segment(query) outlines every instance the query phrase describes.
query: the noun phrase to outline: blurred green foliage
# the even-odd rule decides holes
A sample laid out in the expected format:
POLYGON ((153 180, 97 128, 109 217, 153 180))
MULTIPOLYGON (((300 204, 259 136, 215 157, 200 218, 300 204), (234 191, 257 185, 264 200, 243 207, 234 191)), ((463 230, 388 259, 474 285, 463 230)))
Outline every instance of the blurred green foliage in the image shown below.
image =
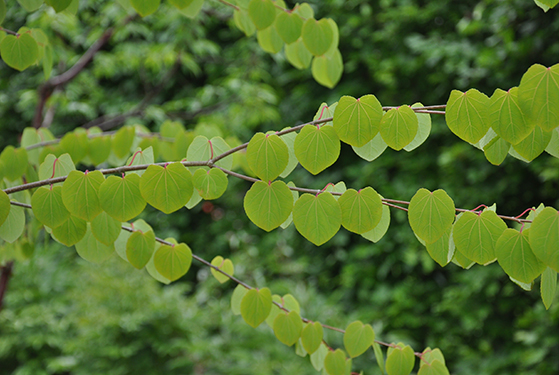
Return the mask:
MULTIPOLYGON (((355 97, 373 92, 385 106, 410 103, 444 104, 451 90, 475 87, 486 94, 518 85, 521 75, 534 63, 553 65, 559 55, 559 19, 552 10, 546 14, 531 1, 512 0, 456 1, 382 0, 310 1, 318 17, 333 17, 340 27, 340 47, 345 63, 343 78, 333 91, 314 83, 309 71, 296 71, 281 54, 270 56, 233 26, 230 8, 209 0, 197 18, 191 21, 163 4, 159 11, 145 19, 135 18, 122 27, 127 12, 116 2, 81 1, 78 17, 56 17, 51 11, 28 14, 18 6, 10 7, 3 26, 12 30, 24 25, 47 29, 55 50, 54 75, 67 70, 107 27, 116 26, 114 38, 79 76, 53 95, 48 105, 55 115, 50 129, 58 135, 102 116, 112 116, 134 110, 141 101, 149 97, 141 113, 126 118, 125 123, 141 123, 156 131, 165 119, 178 120, 209 135, 232 135, 245 142, 256 131, 276 130, 310 120, 321 102, 333 103, 346 93, 355 97)), ((559 304, 545 312, 536 283, 532 292, 521 291, 497 266, 475 266, 466 272, 451 264, 443 269, 433 262, 410 230, 405 213, 392 209, 392 224, 386 236, 376 245, 343 230, 321 248, 310 244, 291 227, 266 234, 249 222, 242 208, 242 199, 250 184, 230 178, 228 193, 218 200, 170 215, 152 211, 143 216, 162 238, 172 236, 190 246, 195 253, 209 260, 218 255, 231 258, 241 279, 279 294, 291 293, 299 300, 305 317, 342 328, 355 318, 372 324, 379 340, 409 343, 418 352, 428 346, 441 348, 453 374, 557 374, 559 370, 559 304)), ((127 374, 131 373, 208 374, 316 374, 311 365, 276 340, 268 326, 253 330, 229 311, 230 283, 221 286, 197 263, 181 281, 162 288, 146 274, 126 265, 116 257, 99 267, 80 260, 74 251, 53 245, 38 245, 31 260, 16 262, 0 319, 0 374, 127 374)), ((378 159, 368 164, 343 145, 340 161, 315 178, 299 167, 290 178, 298 185, 317 189, 342 180, 355 189, 370 185, 386 198, 409 199, 419 187, 445 189, 460 208, 496 203, 500 213, 514 215, 541 202, 558 207, 559 160, 543 155, 528 165, 509 157, 499 168, 489 164, 480 151, 452 136, 441 117, 435 117, 429 141, 411 153, 388 150, 378 159)), ((17 143, 17 136, 30 124, 37 101, 37 86, 45 79, 39 68, 19 73, 3 67, 0 71, 0 128, 3 146, 17 143)), ((353 363, 367 374, 380 374, 371 350, 353 363)), ((342 335, 328 332, 328 343, 342 346, 342 335)))

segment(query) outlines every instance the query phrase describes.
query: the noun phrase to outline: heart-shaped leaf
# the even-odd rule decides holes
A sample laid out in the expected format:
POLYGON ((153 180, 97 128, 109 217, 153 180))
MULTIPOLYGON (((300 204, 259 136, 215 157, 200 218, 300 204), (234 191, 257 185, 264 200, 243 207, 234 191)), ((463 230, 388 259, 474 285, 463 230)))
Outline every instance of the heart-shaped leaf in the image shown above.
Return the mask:
POLYGON ((259 326, 266 318, 269 314, 272 306, 272 298, 270 290, 266 287, 261 289, 252 289, 247 292, 242 299, 241 304, 241 314, 246 323, 255 328, 259 326))
POLYGON ((489 117, 489 98, 484 94, 475 89, 471 89, 464 93, 457 90, 452 91, 448 101, 445 113, 446 122, 450 130, 459 137, 464 140, 473 144, 479 141, 487 132, 490 126, 489 117))
POLYGON ((104 211, 120 222, 131 220, 142 212, 146 206, 146 202, 140 191, 140 177, 136 174, 130 174, 123 177, 109 176, 101 185, 99 189, 99 200, 104 211))
POLYGON ((439 189, 433 192, 428 191, 427 189, 421 188, 412 198, 408 210, 408 217, 410 225, 416 235, 428 244, 434 242, 439 239, 452 224, 455 218, 455 207, 453 201, 444 190, 439 189))
POLYGON ((181 163, 172 163, 163 167, 156 165, 150 165, 140 179, 140 191, 143 198, 152 206, 167 214, 178 210, 184 206, 191 198, 193 190, 192 175, 181 163))
POLYGON ((20 148, 16 149, 10 145, 5 148, 0 155, 0 163, 2 163, 2 171, 5 177, 10 181, 14 181, 20 178, 27 171, 28 157, 27 153, 24 148, 20 148))
POLYGON ((84 173, 80 171, 71 171, 62 186, 62 200, 68 211, 73 215, 87 221, 93 220, 102 210, 99 200, 98 193, 100 186, 105 180, 101 172, 97 171, 89 172, 84 173))
POLYGON ((248 13, 251 19, 255 26, 257 30, 262 30, 267 28, 273 24, 276 18, 276 8, 271 0, 251 0, 248 6, 248 13))
POLYGON ((140 16, 145 17, 155 12, 158 8, 160 4, 160 0, 130 0, 130 2, 133 7, 140 15, 140 16))
POLYGON ((152 230, 145 232, 138 230, 133 232, 126 242, 126 255, 128 260, 135 268, 140 269, 146 266, 154 253, 155 247, 155 235, 152 230))
POLYGON ((4 62, 9 66, 17 70, 22 71, 36 62, 39 54, 39 50, 38 45, 34 38, 27 32, 17 35, 6 35, 2 40, 0 44, 0 54, 4 62))
POLYGON ((201 169, 196 170, 193 176, 194 187, 202 198, 208 200, 218 199, 226 191, 228 184, 228 180, 226 175, 221 169, 213 168, 208 171, 201 169))
POLYGON ((326 355, 324 362, 324 368, 328 375, 346 375, 346 357, 344 353, 341 349, 337 349, 334 351, 329 351, 326 355))
POLYGON ((504 140, 512 144, 516 144, 528 136, 537 123, 531 121, 527 122, 519 104, 517 87, 513 87, 506 92, 499 89, 495 91, 490 100, 490 114, 491 126, 496 133, 504 140))
MULTIPOLYGON (((230 259, 225 259, 221 256, 217 256, 212 260, 211 264, 216 267, 228 274, 232 276, 234 275, 234 265, 230 259)), ((231 279, 228 277, 212 268, 211 269, 211 273, 220 283, 224 283, 231 279)))
POLYGON ((403 346, 403 343, 395 347, 390 347, 387 354, 386 366, 386 370, 388 375, 409 375, 414 367, 415 357, 413 349, 409 346, 403 346))
POLYGON ((256 181, 244 197, 244 208, 247 215, 254 224, 266 231, 270 231, 281 225, 289 216, 293 208, 293 196, 288 186, 282 181, 275 181, 271 184, 260 181, 256 181))
MULTIPOLYGON (((81 257, 86 260, 90 262, 99 264, 103 262, 112 256, 115 252, 114 245, 107 246, 96 239, 93 234, 89 223, 86 223, 87 228, 85 233, 83 237, 80 241, 75 244, 76 250, 81 257)), ((58 227, 57 229, 62 227, 58 227)))
POLYGON ((301 337, 303 346, 307 353, 312 354, 317 350, 318 350, 323 339, 323 329, 322 325, 318 322, 310 322, 305 325, 302 332, 301 337))
POLYGON ((69 247, 75 244, 81 240, 85 236, 87 229, 87 222, 71 214, 68 219, 60 225, 52 229, 52 233, 56 240, 69 247))
POLYGON ((51 188, 41 187, 36 190, 32 197, 31 203, 34 215, 41 223, 51 228, 54 228, 60 225, 67 220, 70 215, 70 213, 63 204, 62 197, 62 187, 58 186, 55 186, 51 188))
POLYGON ((333 237, 338 231, 341 225, 342 217, 340 206, 335 198, 329 193, 322 193, 317 196, 305 193, 298 199, 293 208, 293 221, 298 232, 315 245, 319 246, 323 244, 333 237))
POLYGON ((343 339, 344 345, 350 357, 354 358, 362 354, 373 344, 375 337, 374 332, 372 328, 369 324, 364 325, 361 321, 356 321, 349 324, 346 329, 344 335, 343 339))
POLYGON ((295 13, 281 12, 276 19, 275 27, 279 35, 286 44, 291 44, 298 40, 301 35, 303 26, 303 22, 302 17, 295 13))
POLYGON ((530 228, 529 237, 531 248, 538 259, 557 272, 559 271, 559 214, 553 207, 545 207, 534 219, 530 228))
POLYGON ((104 244, 108 246, 112 245, 118 237, 122 229, 121 222, 112 217, 105 212, 101 212, 99 215, 94 218, 91 222, 91 229, 92 233, 97 240, 104 244))
POLYGON ((338 200, 342 213, 342 225, 348 230, 358 234, 362 234, 371 230, 379 223, 382 215, 382 201, 378 193, 372 187, 367 187, 359 191, 352 189, 348 189, 338 200))
POLYGON ((383 139, 388 146, 398 151, 405 147, 413 141, 418 131, 418 119, 414 111, 409 106, 406 105, 391 109, 383 115, 380 125, 380 132, 383 139))
POLYGON ((538 64, 533 64, 522 77, 518 90, 518 99, 520 107, 525 116, 528 123, 536 124, 544 130, 548 132, 559 126, 559 106, 556 105, 559 101, 559 63, 549 68, 538 64))
POLYGON ((190 248, 184 243, 179 243, 181 244, 170 246, 164 244, 161 245, 154 255, 154 264, 157 271, 164 277, 172 281, 174 281, 186 274, 190 267, 192 260, 192 253, 190 248))
POLYGON ((536 126, 528 136, 518 143, 512 146, 515 151, 521 156, 529 162, 533 160, 543 152, 547 147, 551 140, 552 133, 548 131, 544 131, 540 126, 536 126))
POLYGON ((0 238, 9 243, 14 243, 22 234, 25 228, 25 215, 23 207, 14 206, 10 208, 4 221, 0 227, 0 238))
POLYGON ((257 176, 265 182, 272 181, 280 175, 286 167, 289 159, 288 148, 281 138, 274 134, 256 133, 249 142, 246 154, 248 165, 257 176))
POLYGON ((282 310, 277 316, 274 321, 273 326, 274 333, 279 341, 283 343, 288 346, 291 346, 297 342, 301 336, 303 328, 303 324, 299 315, 296 311, 291 311, 288 313, 284 313, 282 310))
POLYGON ((332 53, 328 53, 323 55, 314 57, 312 63, 312 74, 314 79, 320 84, 329 88, 333 88, 339 81, 343 72, 343 61, 342 56, 338 49, 334 49, 332 53))
POLYGON ((287 59, 295 68, 300 69, 304 69, 308 68, 311 62, 313 55, 308 51, 301 37, 295 43, 289 44, 285 46, 285 54, 287 59))
POLYGON ((302 35, 303 41, 307 49, 315 56, 320 56, 325 54, 330 48, 334 40, 334 34, 332 28, 327 19, 322 19, 318 21, 312 18, 308 18, 305 22, 302 29, 302 35))
POLYGON ((510 277, 523 283, 530 283, 545 270, 546 265, 535 256, 530 246, 529 239, 529 233, 532 228, 524 229, 522 233, 512 228, 508 228, 502 234, 497 241, 495 248, 496 255, 499 264, 510 277))
POLYGON ((381 105, 374 95, 366 95, 358 99, 348 96, 343 96, 340 100, 335 111, 333 121, 333 125, 340 139, 344 142, 356 147, 362 147, 374 138, 380 130, 380 124, 383 113, 381 105))
POLYGON ((296 137, 294 147, 295 154, 302 166, 314 175, 319 173, 334 163, 338 159, 340 152, 340 141, 333 127, 329 126, 325 126, 319 127, 311 125, 306 125, 296 137))
POLYGON ((10 200, 7 194, 2 190, 0 193, 0 226, 4 223, 8 216, 11 208, 11 205, 10 200))

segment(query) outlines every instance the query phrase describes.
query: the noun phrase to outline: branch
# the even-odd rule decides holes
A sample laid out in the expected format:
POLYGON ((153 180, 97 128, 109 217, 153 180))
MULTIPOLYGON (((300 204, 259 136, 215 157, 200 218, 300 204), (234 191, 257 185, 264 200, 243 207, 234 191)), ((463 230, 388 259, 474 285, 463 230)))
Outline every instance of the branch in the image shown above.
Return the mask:
POLYGON ((8 284, 10 278, 12 274, 13 266, 14 262, 12 261, 8 261, 5 265, 0 267, 0 311, 2 310, 3 302, 3 301, 8 284))

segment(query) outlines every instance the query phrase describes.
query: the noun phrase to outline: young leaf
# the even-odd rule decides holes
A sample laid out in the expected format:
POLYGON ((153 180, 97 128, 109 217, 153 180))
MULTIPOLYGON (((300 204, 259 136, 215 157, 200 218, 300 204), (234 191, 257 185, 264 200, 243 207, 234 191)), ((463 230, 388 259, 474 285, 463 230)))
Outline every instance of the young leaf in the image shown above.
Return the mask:
POLYGON ((178 210, 184 206, 190 200, 193 191, 192 174, 180 163, 172 163, 163 167, 156 165, 150 165, 140 179, 140 191, 143 198, 151 205, 157 209, 167 214, 178 210))
POLYGON ((320 84, 329 88, 333 88, 339 81, 343 72, 343 60, 341 54, 337 48, 332 53, 328 53, 321 56, 314 56, 312 63, 312 74, 314 79, 320 84))
POLYGON ((128 239, 126 245, 126 255, 128 260, 135 268, 140 269, 147 265, 147 264, 152 257, 154 253, 156 241, 154 232, 152 230, 145 232, 139 230, 135 230, 128 239))
POLYGON ((469 259, 483 265, 495 260, 495 245, 498 239, 507 228, 505 223, 494 211, 485 210, 479 215, 472 212, 464 212, 454 225, 453 232, 454 243, 459 251, 469 259))
POLYGON ((251 0, 248 6, 248 13, 257 30, 262 30, 267 28, 273 24, 276 18, 276 10, 274 5, 271 0, 251 0))
POLYGON ((288 313, 284 313, 282 310, 277 316, 274 321, 273 326, 274 333, 279 341, 283 343, 288 346, 291 346, 297 342, 301 336, 303 328, 303 324, 299 315, 296 311, 291 311, 288 313))
POLYGON ((556 295, 557 287, 557 272, 552 269, 547 267, 542 275, 541 282, 541 297, 544 304, 547 311, 552 303, 556 295))
POLYGON ((423 351, 420 363, 420 367, 431 363, 435 360, 437 360, 443 364, 445 364, 445 360, 443 355, 440 349, 438 348, 432 349, 428 347, 423 351))
POLYGON ((286 145, 281 138, 274 134, 256 133, 249 142, 247 149, 246 155, 249 166, 256 175, 265 182, 274 181, 283 171, 287 165, 289 157, 288 150, 286 145))
POLYGON ((518 94, 518 88, 514 87, 506 92, 498 88, 490 99, 490 114, 491 126, 498 135, 504 140, 512 144, 516 144, 528 136, 534 128, 536 123, 531 121, 527 122, 523 113, 519 105, 518 94))
POLYGON ((334 163, 338 159, 340 152, 340 141, 333 127, 327 126, 319 127, 307 124, 295 138, 294 148, 295 154, 302 166, 314 175, 319 173, 334 163))
POLYGON ((164 277, 172 281, 174 281, 186 274, 190 267, 192 260, 192 253, 190 248, 184 243, 179 243, 181 244, 170 246, 162 244, 154 255, 154 264, 157 271, 164 277))
POLYGON ((439 189, 433 192, 428 191, 427 189, 421 188, 414 196, 410 202, 408 214, 408 218, 412 229, 416 235, 428 244, 434 242, 439 239, 452 224, 455 217, 455 207, 453 201, 444 190, 439 189))
POLYGON ((110 176, 102 183, 99 189, 99 198, 101 206, 104 211, 120 222, 131 220, 142 212, 146 206, 146 202, 140 191, 140 177, 136 174, 129 174, 124 177, 110 176))
MULTIPOLYGON (((211 264, 219 268, 219 269, 232 276, 234 275, 234 265, 230 259, 225 259, 221 256, 217 256, 212 260, 211 264)), ((222 284, 230 280, 228 277, 212 268, 211 267, 211 272, 214 277, 222 284)))
POLYGON ((328 352, 324 360, 324 367, 328 375, 346 375, 346 357, 344 353, 341 349, 337 349, 334 351, 328 351, 328 352))
POLYGON ((334 114, 333 125, 340 139, 344 142, 356 147, 361 147, 374 138, 379 131, 381 120, 383 113, 381 105, 374 95, 366 95, 358 99, 348 96, 343 96, 340 100, 334 114))
POLYGON ((530 246, 529 240, 529 233, 532 228, 524 229, 522 233, 508 227, 499 238, 496 244, 495 249, 496 254, 499 264, 509 276, 523 283, 530 283, 545 270, 546 265, 539 260, 534 254, 530 246))
POLYGON ((24 230, 25 226, 25 215, 23 207, 16 206, 12 206, 7 213, 7 216, 4 221, 0 227, 0 238, 9 243, 12 243, 18 239, 22 234, 24 230))
POLYGON ((31 203, 34 215, 41 223, 51 228, 54 228, 60 225, 70 217, 70 213, 63 204, 62 197, 62 187, 58 186, 55 186, 51 188, 41 187, 36 190, 32 197, 31 203))
POLYGON ((249 218, 254 224, 268 232, 280 226, 289 216, 293 208, 293 197, 291 191, 283 181, 276 181, 271 184, 260 181, 256 181, 245 196, 243 205, 246 213, 249 218))
POLYGON ((22 71, 37 61, 39 50, 36 40, 27 32, 19 34, 18 36, 11 35, 7 35, 1 40, 0 47, 0 54, 3 61, 9 66, 17 70, 22 71))
MULTIPOLYGON (((42 180, 59 177, 66 176, 71 172, 75 170, 75 166, 69 154, 61 154, 58 158, 56 156, 51 154, 47 155, 42 163, 39 168, 39 179, 42 180)), ((63 184, 61 183, 53 185, 55 186, 63 184)))
POLYGON ((235 24, 240 30, 244 32, 246 36, 251 36, 256 32, 256 28, 249 15, 247 10, 243 9, 234 11, 234 20, 235 24))
POLYGON ((196 170, 193 176, 194 187, 202 198, 208 200, 218 199, 226 191, 228 184, 228 180, 226 175, 221 169, 213 168, 208 171, 201 169, 196 170))
POLYGON ((301 35, 303 26, 303 20, 299 15, 295 13, 282 12, 276 17, 275 27, 279 35, 286 44, 291 44, 298 40, 301 35))
POLYGON ((414 111, 408 105, 404 105, 397 108, 393 108, 384 114, 381 120, 380 127, 380 134, 387 145, 397 151, 400 150, 412 142, 416 136, 418 131, 418 119, 414 111))
POLYGON ((362 354, 373 344, 375 337, 374 332, 372 328, 369 324, 364 325, 361 321, 354 321, 348 325, 345 331, 343 338, 344 345, 350 357, 354 358, 362 354))
POLYGON ((130 0, 130 2, 133 7, 140 15, 140 16, 145 17, 155 12, 158 8, 160 4, 160 0, 130 0))
POLYGON ((409 375, 414 367, 415 357, 414 353, 412 349, 409 345, 404 347, 398 346, 394 347, 390 347, 388 351, 386 363, 386 370, 388 375, 409 375))
POLYGON ((342 214, 342 225, 348 230, 360 234, 366 233, 378 225, 382 216, 382 201, 378 193, 372 187, 367 187, 359 191, 352 189, 348 189, 338 200, 342 214))
POLYGON ((301 338, 302 344, 307 353, 312 354, 316 352, 319 348, 322 342, 323 338, 323 329, 322 325, 318 322, 309 322, 304 327, 301 334, 301 338))
POLYGON ((536 216, 531 225, 529 234, 530 245, 536 257, 543 263, 557 272, 559 271, 559 214, 553 207, 546 207, 536 216))
POLYGON ((337 200, 330 193, 322 193, 317 196, 305 193, 298 199, 293 208, 293 221, 298 232, 315 245, 319 246, 323 244, 333 237, 338 231, 341 225, 342 217, 341 210, 337 200))
MULTIPOLYGON (((132 166, 149 164, 153 164, 155 159, 153 149, 151 146, 143 150, 138 147, 135 151, 133 155, 129 157, 125 164, 128 166, 132 166)), ((125 175, 132 174, 136 174, 141 177, 146 170, 139 170, 137 171, 133 171, 125 172, 125 175)), ((185 154, 186 156, 186 148, 182 157, 176 159, 182 159, 185 154)))
POLYGON ((113 245, 120 233, 122 229, 121 222, 108 215, 106 212, 102 212, 91 221, 91 229, 92 233, 97 240, 104 244, 108 246, 113 245))
POLYGON ((484 94, 475 89, 471 89, 464 93, 457 90, 452 91, 448 101, 445 116, 448 127, 452 132, 462 139, 473 144, 479 141, 487 132, 490 126, 489 119, 489 98, 484 94))
POLYGON ((84 173, 79 171, 71 171, 62 186, 62 200, 68 211, 73 215, 87 221, 93 220, 102 210, 99 200, 98 193, 100 185, 105 181, 104 177, 101 172, 97 171, 84 173))
POLYGON ((518 101, 528 123, 536 124, 545 131, 548 132, 559 126, 559 107, 557 104, 559 101, 559 63, 549 68, 538 64, 533 64, 522 77, 518 90, 518 101))
POLYGON ((332 28, 327 19, 322 19, 318 21, 312 18, 308 18, 305 22, 302 29, 302 35, 303 41, 307 49, 315 56, 320 56, 325 54, 330 48, 334 40, 334 34, 332 28))
MULTIPOLYGON (((80 241, 75 244, 76 250, 81 257, 86 260, 90 262, 99 264, 103 262, 112 256, 115 250, 113 244, 108 246, 98 241, 94 236, 91 230, 90 224, 86 223, 87 228, 85 233, 83 237, 80 241)), ((58 227, 57 229, 62 227, 58 227)))
POLYGON ((75 244, 81 240, 85 235, 88 227, 86 221, 77 217, 73 215, 69 215, 71 216, 63 223, 55 228, 52 229, 52 233, 56 240, 69 247, 75 244))
POLYGON ((241 314, 246 323, 255 328, 259 326, 266 318, 270 312, 272 305, 272 298, 270 290, 266 287, 261 289, 252 289, 247 292, 242 299, 241 304, 241 314))

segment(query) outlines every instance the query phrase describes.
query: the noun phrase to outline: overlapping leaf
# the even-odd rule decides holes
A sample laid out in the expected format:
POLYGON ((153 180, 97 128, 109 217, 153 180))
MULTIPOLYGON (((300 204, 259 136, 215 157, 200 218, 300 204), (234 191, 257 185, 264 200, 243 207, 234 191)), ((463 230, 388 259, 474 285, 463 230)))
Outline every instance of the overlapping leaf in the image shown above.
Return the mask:
POLYGON ((541 297, 545 307, 547 311, 555 298, 557 289, 557 272, 549 267, 548 266, 542 274, 541 283, 541 297))
POLYGON ((286 44, 291 44, 298 40, 301 35, 303 26, 303 22, 302 17, 295 13, 282 12, 277 16, 275 26, 279 35, 286 44))
POLYGON ((378 193, 372 187, 367 187, 359 191, 352 189, 348 189, 338 200, 342 214, 342 225, 348 230, 360 234, 366 233, 378 225, 382 216, 382 201, 378 193))
POLYGON ((333 125, 340 139, 349 144, 356 147, 361 147, 374 138, 379 131, 381 119, 383 115, 381 104, 374 95, 366 95, 358 99, 348 96, 343 96, 340 100, 334 114, 333 125))
POLYGON ((276 10, 272 1, 270 0, 251 0, 248 6, 248 13, 251 19, 255 26, 257 30, 262 30, 267 28, 273 24, 276 18, 276 10))
POLYGON ((359 147, 351 146, 356 154, 365 160, 369 161, 369 162, 374 160, 380 156, 384 152, 388 146, 384 141, 380 133, 380 131, 371 141, 367 142, 364 146, 359 147))
POLYGON ((439 265, 443 267, 447 265, 452 259, 454 255, 455 251, 455 245, 454 241, 452 237, 452 226, 450 226, 439 239, 434 242, 429 244, 425 244, 427 250, 432 259, 436 261, 439 265))
POLYGON ((10 145, 5 148, 2 151, 0 155, 0 163, 2 163, 2 170, 4 177, 11 181, 15 181, 21 177, 26 172, 28 161, 28 156, 26 150, 23 148, 19 148, 17 149, 10 145))
POLYGON ((383 115, 380 125, 380 134, 388 146, 398 151, 400 150, 412 142, 416 136, 418 131, 418 118, 413 110, 409 106, 406 105, 391 109, 383 115))
POLYGON ((51 228, 54 228, 60 225, 70 217, 70 213, 63 204, 62 197, 62 187, 56 186, 51 188, 41 187, 36 190, 32 197, 31 203, 34 215, 41 223, 51 228))
POLYGON ((318 21, 312 18, 308 18, 305 22, 302 29, 302 35, 303 41, 307 49, 315 56, 320 56, 325 54, 330 48, 334 40, 334 33, 330 24, 327 19, 322 19, 318 21))
POLYGON ((143 17, 145 17, 155 12, 158 8, 160 4, 160 0, 130 0, 130 2, 134 9, 143 17))
POLYGON ((261 48, 265 51, 269 53, 274 54, 280 52, 284 44, 284 43, 280 36, 276 30, 276 28, 272 25, 265 29, 257 31, 257 40, 261 48))
POLYGON ((67 220, 57 227, 52 229, 52 233, 56 240, 69 247, 75 244, 81 240, 86 233, 87 229, 87 222, 73 215, 70 215, 67 220))
POLYGON ((244 197, 244 208, 247 215, 254 224, 266 231, 270 231, 281 225, 289 216, 293 208, 293 196, 288 186, 282 181, 276 181, 270 184, 260 181, 256 181, 244 197))
POLYGON ((221 197, 226 190, 228 185, 228 180, 226 175, 221 169, 213 168, 208 171, 201 169, 196 170, 193 177, 194 187, 203 199, 212 200, 221 197))
POLYGON ((113 245, 119 235, 121 231, 121 222, 108 215, 106 212, 102 212, 94 218, 91 222, 91 229, 92 233, 97 240, 104 244, 108 246, 113 245))
MULTIPOLYGON (((425 142, 429 135, 431 130, 431 117, 429 113, 422 113, 414 112, 418 120, 418 128, 417 133, 413 140, 408 144, 403 149, 409 152, 415 149, 425 142)), ((423 107, 423 103, 416 103, 410 107, 413 108, 423 107)))
POLYGON ((414 367, 415 357, 413 349, 409 345, 405 346, 401 343, 395 347, 390 347, 388 350, 386 364, 386 370, 388 375, 409 375, 414 367))
POLYGON ((272 305, 272 298, 270 290, 266 287, 261 289, 251 289, 243 296, 240 307, 241 315, 247 324, 254 328, 258 327, 266 318, 270 312, 272 305))
POLYGON ((525 116, 528 123, 536 124, 544 130, 548 132, 559 126, 559 95, 559 63, 549 68, 538 64, 533 64, 522 77, 518 90, 518 99, 520 107, 525 116))
POLYGON ((334 351, 328 351, 324 360, 324 368, 328 375, 346 375, 346 357, 344 353, 341 349, 337 349, 334 351))
POLYGON ((314 79, 322 85, 329 88, 333 88, 339 81, 343 72, 343 61, 342 56, 338 49, 335 49, 332 53, 328 53, 321 56, 316 56, 313 58, 311 70, 314 79))
POLYGON ((192 175, 181 163, 172 163, 163 167, 156 165, 150 165, 140 179, 140 191, 143 198, 152 206, 167 214, 179 210, 189 201, 193 191, 192 175))
POLYGON ((98 193, 100 186, 105 180, 101 172, 96 171, 85 173, 78 171, 71 171, 62 186, 62 200, 68 211, 73 215, 87 221, 93 220, 96 216, 102 212, 101 205, 99 201, 98 193))
POLYGON ((509 228, 505 230, 496 243, 495 251, 499 264, 509 276, 523 283, 530 283, 545 270, 546 265, 535 256, 530 246, 529 239, 529 233, 532 228, 524 229, 522 233, 514 229, 509 228))
POLYGON ((157 250, 154 255, 154 261, 155 269, 164 277, 172 281, 174 281, 186 274, 190 267, 192 260, 192 251, 185 243, 179 243, 181 244, 171 246, 163 244, 157 250))
POLYGON ((25 215, 23 207, 17 206, 12 206, 7 213, 7 215, 4 221, 0 227, 0 238, 9 243, 12 243, 18 239, 22 234, 25 228, 25 215))
POLYGON ((306 125, 297 136, 295 140, 294 147, 295 154, 301 165, 314 175, 319 173, 334 163, 339 157, 341 147, 339 139, 333 127, 327 126, 318 127, 311 125, 306 125))
POLYGON ((289 44, 285 46, 285 54, 287 59, 295 68, 300 69, 304 69, 308 68, 311 62, 313 57, 306 47, 301 37, 296 42, 289 44))
POLYGON ((303 324, 299 315, 296 311, 291 311, 288 313, 284 313, 282 310, 276 317, 274 321, 273 326, 274 333, 278 340, 288 346, 292 346, 298 341, 301 336, 303 328, 303 324))
MULTIPOLYGON (((112 244, 108 246, 102 243, 95 238, 91 230, 90 224, 86 222, 86 231, 84 235, 80 241, 75 244, 76 250, 81 257, 86 260, 90 262, 99 264, 110 258, 115 252, 114 245, 112 244)), ((59 227, 54 230, 61 228, 59 227)))
POLYGON ((126 244, 126 255, 128 260, 135 268, 140 269, 147 265, 154 253, 155 247, 155 235, 152 230, 145 232, 136 229, 129 237, 126 244))
POLYGON ((540 127, 536 126, 529 135, 521 141, 511 147, 521 156, 529 162, 533 160, 543 152, 547 147, 551 140, 551 132, 545 131, 540 127))
POLYGON ((354 321, 347 326, 343 337, 344 346, 350 357, 354 358, 362 354, 373 344, 375 337, 373 329, 369 324, 364 324, 360 321, 354 321))
POLYGON ((101 185, 99 189, 99 198, 102 209, 118 221, 129 221, 141 213, 146 206, 146 202, 140 191, 140 177, 136 174, 130 174, 123 177, 109 176, 101 185))
POLYGON ((452 224, 455 217, 455 207, 453 201, 444 190, 440 189, 430 193, 427 189, 421 188, 414 196, 410 202, 408 214, 408 218, 412 229, 416 235, 428 244, 437 241, 452 224))
POLYGON ((307 353, 312 354, 319 349, 323 339, 323 329, 322 325, 318 322, 309 322, 304 326, 301 336, 302 344, 307 353))
POLYGON ((381 218, 378 224, 371 230, 367 232, 362 234, 363 237, 375 243, 379 241, 383 237, 387 231, 390 224, 390 210, 387 205, 383 205, 381 218))
POLYGON ((288 150, 286 145, 280 137, 274 134, 256 133, 249 142, 246 154, 248 165, 257 176, 265 182, 272 181, 278 177, 283 172, 287 165, 289 158, 288 150))
POLYGON ((298 199, 293 208, 293 221, 298 232, 315 245, 319 246, 331 239, 338 231, 341 225, 342 219, 341 210, 337 200, 329 193, 322 193, 317 196, 305 193, 298 199))
POLYGON ((536 257, 549 267, 558 272, 559 270, 559 214, 553 207, 545 207, 534 219, 530 228, 530 234, 529 238, 531 247, 536 257))
POLYGON ((487 132, 490 126, 489 117, 489 98, 484 94, 475 89, 471 89, 464 93, 457 90, 452 91, 448 101, 445 113, 446 122, 450 130, 459 137, 467 142, 474 143, 478 142, 487 132))
MULTIPOLYGON (((234 265, 230 259, 225 259, 220 256, 216 256, 211 262, 212 265, 218 268, 224 272, 232 276, 234 275, 234 265)), ((231 279, 227 276, 219 272, 212 268, 211 269, 211 273, 220 283, 224 283, 231 279)))
POLYGON ((484 154, 486 158, 491 164, 496 165, 500 165, 505 159, 510 149, 511 145, 500 137, 497 136, 487 144, 484 148, 484 154))
POLYGON ((10 200, 7 194, 2 190, 0 193, 0 226, 4 223, 8 216, 11 208, 10 200))
POLYGON ((519 105, 518 94, 518 88, 514 87, 506 92, 498 88, 490 99, 490 115, 491 125, 495 132, 504 140, 512 144, 518 143, 527 136, 532 131, 536 124, 532 121, 527 122, 523 113, 519 105))

